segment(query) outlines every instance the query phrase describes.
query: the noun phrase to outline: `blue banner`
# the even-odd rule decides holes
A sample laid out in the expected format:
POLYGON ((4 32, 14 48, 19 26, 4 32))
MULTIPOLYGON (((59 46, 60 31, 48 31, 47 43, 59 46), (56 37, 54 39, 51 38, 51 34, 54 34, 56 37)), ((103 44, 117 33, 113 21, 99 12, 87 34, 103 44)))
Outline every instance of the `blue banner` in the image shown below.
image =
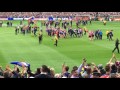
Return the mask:
POLYGON ((49 17, 48 19, 49 21, 53 21, 53 17, 49 17))
POLYGON ((13 18, 9 17, 8 20, 13 20, 13 18))

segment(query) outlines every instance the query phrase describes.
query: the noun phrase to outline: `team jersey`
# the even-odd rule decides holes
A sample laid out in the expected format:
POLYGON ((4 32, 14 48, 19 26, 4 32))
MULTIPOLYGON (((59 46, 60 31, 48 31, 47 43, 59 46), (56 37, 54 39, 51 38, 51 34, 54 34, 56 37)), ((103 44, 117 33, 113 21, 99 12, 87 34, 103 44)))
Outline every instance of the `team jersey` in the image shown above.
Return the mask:
POLYGON ((54 41, 58 40, 57 36, 55 36, 54 41))
POLYGON ((109 32, 110 31, 106 31, 106 36, 109 32))

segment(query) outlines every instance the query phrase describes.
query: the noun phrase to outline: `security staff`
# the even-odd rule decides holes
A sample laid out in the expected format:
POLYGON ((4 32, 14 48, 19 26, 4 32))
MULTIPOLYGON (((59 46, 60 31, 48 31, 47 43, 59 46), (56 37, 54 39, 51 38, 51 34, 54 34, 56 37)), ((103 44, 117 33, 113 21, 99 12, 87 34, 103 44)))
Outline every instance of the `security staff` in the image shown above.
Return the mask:
POLYGON ((118 54, 119 52, 119 43, 120 45, 118 38, 117 38, 115 43, 115 47, 113 51, 111 52, 114 52, 117 48, 118 54))
POLYGON ((58 38, 56 34, 54 38, 55 44, 53 45, 57 46, 58 42, 58 38))

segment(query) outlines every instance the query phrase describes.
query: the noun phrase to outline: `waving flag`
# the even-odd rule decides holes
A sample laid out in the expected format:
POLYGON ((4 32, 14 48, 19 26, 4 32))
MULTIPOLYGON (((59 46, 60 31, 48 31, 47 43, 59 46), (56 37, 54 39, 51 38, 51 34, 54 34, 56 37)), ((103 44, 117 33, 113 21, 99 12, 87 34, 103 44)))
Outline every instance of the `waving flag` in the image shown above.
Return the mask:
POLYGON ((18 65, 22 67, 24 64, 25 67, 29 67, 31 65, 29 63, 23 62, 13 61, 15 62, 10 62, 10 64, 13 64, 18 65))

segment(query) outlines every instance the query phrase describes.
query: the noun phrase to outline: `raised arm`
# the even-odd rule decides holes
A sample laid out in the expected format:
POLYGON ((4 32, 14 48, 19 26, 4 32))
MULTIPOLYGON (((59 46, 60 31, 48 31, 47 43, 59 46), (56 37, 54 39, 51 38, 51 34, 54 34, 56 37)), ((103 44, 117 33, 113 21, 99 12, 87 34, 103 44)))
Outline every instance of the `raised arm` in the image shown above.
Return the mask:
POLYGON ((84 58, 81 65, 79 67, 77 71, 79 74, 82 70, 82 67, 85 65, 86 61, 86 59, 84 58))
POLYGON ((113 52, 113 57, 116 63, 117 59, 114 53, 113 52))
POLYGON ((99 74, 100 72, 100 71, 96 65, 94 64, 96 63, 92 63, 93 69, 93 70, 97 70, 98 72, 99 74))
POLYGON ((13 71, 8 64, 6 67, 6 71, 7 70, 11 72, 13 71))
POLYGON ((65 63, 65 61, 62 65, 62 75, 64 73, 65 63))
POLYGON ((115 54, 113 53, 112 57, 107 64, 111 64, 113 59, 114 57, 115 59, 115 54))

